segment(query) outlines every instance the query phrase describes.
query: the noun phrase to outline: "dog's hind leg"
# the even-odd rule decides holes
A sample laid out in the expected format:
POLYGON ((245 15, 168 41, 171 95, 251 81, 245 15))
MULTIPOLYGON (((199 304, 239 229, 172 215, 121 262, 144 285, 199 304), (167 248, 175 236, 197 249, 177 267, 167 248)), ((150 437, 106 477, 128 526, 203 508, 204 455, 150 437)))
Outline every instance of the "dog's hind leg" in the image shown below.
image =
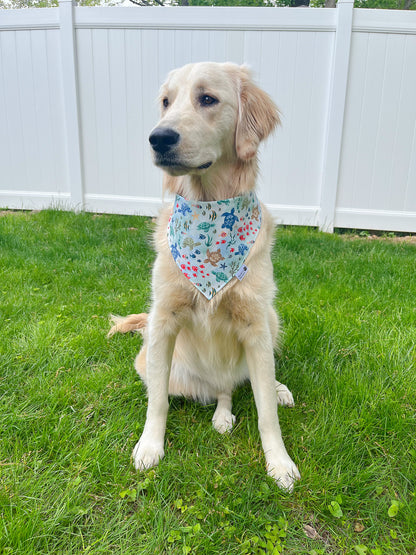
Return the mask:
POLYGON ((213 416, 212 422, 215 429, 222 434, 231 431, 235 422, 235 416, 231 413, 232 403, 231 393, 220 393, 217 398, 217 407, 213 416))
MULTIPOLYGON (((287 387, 276 380, 275 384, 276 386, 277 401, 278 405, 287 406, 294 406, 294 402, 293 395, 287 387)), ((275 349, 278 345, 280 325, 278 316, 273 307, 270 307, 268 315, 269 317, 269 323, 272 340, 275 349)))
POLYGON ((276 380, 275 383, 276 388, 277 400, 278 405, 293 407, 295 405, 293 396, 289 389, 288 390, 287 386, 281 383, 276 380))

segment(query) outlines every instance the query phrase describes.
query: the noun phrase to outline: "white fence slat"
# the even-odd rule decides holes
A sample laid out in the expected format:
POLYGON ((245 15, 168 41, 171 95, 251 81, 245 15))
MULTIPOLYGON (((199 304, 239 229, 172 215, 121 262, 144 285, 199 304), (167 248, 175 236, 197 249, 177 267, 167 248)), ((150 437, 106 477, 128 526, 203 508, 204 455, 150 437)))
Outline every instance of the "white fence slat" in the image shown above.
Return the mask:
POLYGON ((378 122, 376 130, 376 140, 374 146, 375 153, 372 171, 371 183, 372 199, 371 205, 377 210, 382 210, 385 205, 394 210, 399 210, 403 207, 397 205, 395 201, 398 197, 396 190, 397 184, 391 182, 393 168, 396 164, 397 157, 391 156, 395 149, 404 147, 396 133, 404 69, 403 49, 405 36, 397 34, 387 35, 383 69, 383 81, 380 96, 378 122))
POLYGON ((11 31, 6 33, 1 33, 0 38, 1 57, 0 58, 1 64, 0 71, 2 78, 3 105, 0 108, 2 110, 1 115, 2 127, 6 132, 0 153, 2 176, 4 180, 5 189, 17 190, 24 189, 27 181, 26 168, 24 163, 22 163, 23 141, 23 130, 22 117, 20 109, 20 101, 16 46, 16 31, 11 31))
POLYGON ((347 89, 353 12, 353 0, 338 0, 338 23, 334 51, 333 69, 328 114, 328 125, 326 137, 320 208, 320 228, 332 232, 334 225, 338 178, 340 165, 346 94, 347 89))
POLYGON ((80 136, 80 127, 78 97, 77 74, 77 65, 75 35, 75 31, 73 21, 74 11, 73 0, 60 0, 59 8, 60 26, 60 41, 62 69, 63 92, 66 130, 66 143, 69 187, 71 194, 71 201, 73 205, 78 208, 82 208, 84 200, 80 136))
POLYGON ((226 33, 218 31, 212 30, 210 32, 209 57, 210 60, 216 62, 222 62, 226 61, 226 45, 227 37, 226 33))
POLYGON ((158 95, 159 88, 161 83, 158 78, 158 73, 155 69, 155 60, 157 58, 158 44, 157 40, 158 34, 149 29, 144 29, 141 32, 141 99, 142 115, 139 129, 136 132, 143 134, 143 145, 141 154, 143 158, 143 162, 139 186, 146 196, 153 197, 161 193, 161 178, 160 171, 155 168, 151 162, 150 149, 148 141, 148 136, 159 118, 159 106, 155 101, 158 95), (156 184, 157 190, 154 189, 156 184))
MULTIPOLYGON (((165 79, 169 72, 176 67, 175 64, 175 30, 165 30, 163 31, 158 31, 158 46, 159 44, 157 66, 158 76, 158 83, 161 84, 165 79)), ((134 35, 134 31, 129 33, 134 35)))
POLYGON ((80 118, 82 122, 81 131, 81 139, 83 147, 83 176, 84 190, 85 194, 91 193, 90 189, 93 183, 97 188, 100 185, 99 172, 98 136, 97 127, 96 101, 95 97, 96 93, 96 88, 94 78, 94 53, 92 37, 93 31, 88 29, 78 29, 76 33, 78 60, 79 105, 80 113, 80 118))
MULTIPOLYGON (((147 139, 142 131, 143 123, 142 125, 141 114, 143 109, 142 90, 146 89, 142 81, 142 75, 138 70, 141 66, 141 46, 140 36, 135 30, 125 30, 126 36, 125 35, 126 46, 126 109, 128 114, 127 127, 128 144, 127 142, 128 169, 129 173, 128 180, 127 195, 132 197, 135 195, 139 196, 141 191, 140 186, 141 174, 141 170, 145 162, 145 154, 148 153, 147 148, 147 139)), ((152 101, 156 104, 156 99, 152 101)))
POLYGON ((20 107, 20 112, 22 120, 23 136, 21 147, 26 170, 26 180, 23 188, 27 190, 32 190, 33 185, 28 172, 28 168, 32 168, 31 175, 33 175, 33 183, 40 183, 39 174, 40 168, 37 162, 39 158, 37 128, 35 116, 34 91, 33 80, 33 72, 31 60, 31 31, 27 30, 23 30, 19 32, 19 39, 16 43, 16 49, 15 53, 17 66, 17 74, 18 95, 20 107))
POLYGON ((411 165, 416 166, 416 104, 415 100, 416 82, 416 71, 408 71, 407 68, 416 64, 416 35, 399 36, 403 45, 401 80, 399 94, 393 101, 397 106, 397 116, 394 131, 394 145, 392 150, 389 154, 391 158, 391 170, 389 175, 390 197, 389 201, 392 209, 397 210, 403 210, 410 209, 416 211, 416 175, 411 176, 411 165), (413 203, 411 198, 413 192, 413 203))

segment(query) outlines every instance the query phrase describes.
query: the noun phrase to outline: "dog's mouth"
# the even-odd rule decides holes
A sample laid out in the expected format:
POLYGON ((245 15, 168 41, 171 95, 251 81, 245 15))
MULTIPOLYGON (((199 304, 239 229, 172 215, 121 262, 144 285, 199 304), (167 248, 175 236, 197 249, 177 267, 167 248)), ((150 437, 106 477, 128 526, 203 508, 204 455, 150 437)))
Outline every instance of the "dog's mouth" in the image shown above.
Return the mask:
POLYGON ((212 164, 211 160, 210 162, 208 162, 197 167, 199 168, 196 168, 200 170, 209 168, 212 164))
POLYGON ((155 160, 155 164, 159 167, 175 174, 179 173, 189 173, 193 171, 202 170, 208 169, 212 164, 212 160, 198 166, 194 166, 185 164, 174 158, 163 157, 157 156, 155 160))

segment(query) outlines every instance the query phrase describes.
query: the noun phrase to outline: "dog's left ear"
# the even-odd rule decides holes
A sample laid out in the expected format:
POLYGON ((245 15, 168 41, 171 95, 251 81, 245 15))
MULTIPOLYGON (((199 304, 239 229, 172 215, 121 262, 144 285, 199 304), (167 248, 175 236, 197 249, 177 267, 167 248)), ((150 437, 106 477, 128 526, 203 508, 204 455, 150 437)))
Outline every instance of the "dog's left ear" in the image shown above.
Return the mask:
POLYGON ((268 136, 280 122, 279 113, 277 107, 267 93, 262 90, 251 81, 250 76, 246 68, 242 67, 240 77, 239 106, 239 115, 236 129, 235 144, 237 155, 241 160, 247 161, 255 156, 260 142, 268 136))

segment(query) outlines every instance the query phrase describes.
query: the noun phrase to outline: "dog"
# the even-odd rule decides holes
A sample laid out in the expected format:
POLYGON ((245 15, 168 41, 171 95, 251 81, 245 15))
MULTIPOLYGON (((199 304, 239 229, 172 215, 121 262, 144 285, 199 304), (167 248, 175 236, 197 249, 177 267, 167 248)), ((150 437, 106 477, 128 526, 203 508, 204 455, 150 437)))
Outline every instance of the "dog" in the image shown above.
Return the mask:
POLYGON ((229 432, 236 421, 232 411, 232 391, 242 382, 250 379, 258 414, 258 425, 266 461, 267 472, 281 488, 291 491, 300 474, 284 447, 278 420, 277 404, 293 406, 293 397, 287 387, 275 380, 274 350, 279 334, 279 320, 274 308, 275 286, 270 253, 274 235, 274 224, 264 205, 259 202, 255 193, 258 146, 280 122, 278 110, 270 97, 253 82, 248 68, 230 63, 203 62, 188 65, 170 72, 160 91, 161 119, 149 136, 154 163, 164 171, 164 190, 176 195, 174 205, 161 210, 155 233, 156 258, 152 276, 152 303, 150 313, 113 318, 114 325, 110 333, 140 330, 144 337, 143 346, 135 361, 136 370, 147 386, 148 406, 144 430, 132 453, 136 469, 147 469, 156 465, 164 456, 164 439, 168 407, 168 395, 182 395, 205 403, 217 401, 212 421, 219 433, 229 432))

